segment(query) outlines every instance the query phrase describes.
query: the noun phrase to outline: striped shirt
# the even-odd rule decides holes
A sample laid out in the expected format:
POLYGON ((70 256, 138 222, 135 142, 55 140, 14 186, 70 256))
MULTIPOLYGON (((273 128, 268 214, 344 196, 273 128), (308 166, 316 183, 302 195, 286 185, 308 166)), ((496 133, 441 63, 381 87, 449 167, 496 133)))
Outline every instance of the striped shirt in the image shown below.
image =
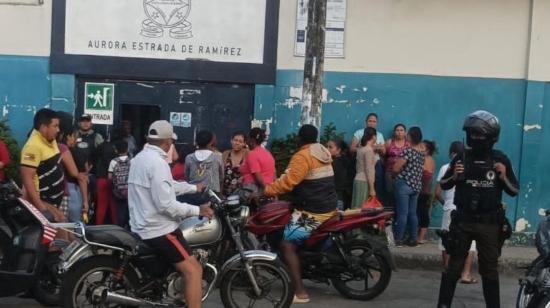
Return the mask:
POLYGON ((38 131, 33 130, 31 135, 21 152, 21 165, 27 167, 36 169, 36 175, 34 179, 35 186, 40 195, 40 199, 55 206, 60 206, 64 193, 64 174, 61 165, 61 154, 57 145, 56 141, 50 142, 45 139, 38 131))

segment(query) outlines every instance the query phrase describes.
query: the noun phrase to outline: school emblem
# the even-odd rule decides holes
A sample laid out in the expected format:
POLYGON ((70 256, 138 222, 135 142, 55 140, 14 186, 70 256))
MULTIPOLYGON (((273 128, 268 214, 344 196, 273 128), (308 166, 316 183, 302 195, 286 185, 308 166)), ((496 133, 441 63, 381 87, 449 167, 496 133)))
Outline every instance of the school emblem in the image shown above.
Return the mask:
POLYGON ((144 11, 147 17, 142 23, 141 35, 152 38, 159 38, 164 36, 166 31, 172 39, 186 39, 192 37, 192 25, 187 19, 191 11, 191 0, 143 0, 144 11))

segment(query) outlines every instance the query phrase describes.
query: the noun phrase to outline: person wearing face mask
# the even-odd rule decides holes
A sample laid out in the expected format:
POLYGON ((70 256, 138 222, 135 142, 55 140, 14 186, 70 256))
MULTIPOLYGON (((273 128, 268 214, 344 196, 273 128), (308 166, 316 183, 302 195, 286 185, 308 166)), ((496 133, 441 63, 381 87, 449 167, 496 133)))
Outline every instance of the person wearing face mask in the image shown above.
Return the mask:
POLYGON ((466 132, 468 148, 462 157, 456 156, 451 162, 448 170, 439 182, 443 190, 455 189, 454 203, 457 209, 451 215, 451 222, 448 233, 443 243, 450 257, 448 266, 442 274, 437 308, 450 308, 457 282, 460 278, 462 269, 472 241, 476 241, 479 259, 479 272, 482 278, 482 284, 486 307, 491 308, 496 308, 500 307, 498 260, 504 240, 511 235, 511 227, 505 216, 501 201, 503 191, 512 196, 516 196, 519 191, 519 184, 508 157, 501 151, 493 149, 494 144, 498 141, 500 130, 500 125, 497 117, 487 111, 479 110, 467 116, 462 129, 466 132))

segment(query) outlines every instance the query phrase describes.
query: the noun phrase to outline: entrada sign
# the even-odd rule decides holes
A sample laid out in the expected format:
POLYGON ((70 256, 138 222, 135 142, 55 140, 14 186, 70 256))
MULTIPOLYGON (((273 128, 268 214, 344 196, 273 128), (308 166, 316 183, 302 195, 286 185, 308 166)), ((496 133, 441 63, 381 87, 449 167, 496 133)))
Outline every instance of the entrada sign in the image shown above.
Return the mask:
POLYGON ((86 82, 85 84, 84 113, 92 115, 92 123, 97 124, 102 124, 113 125, 114 98, 114 83, 102 83, 86 82))

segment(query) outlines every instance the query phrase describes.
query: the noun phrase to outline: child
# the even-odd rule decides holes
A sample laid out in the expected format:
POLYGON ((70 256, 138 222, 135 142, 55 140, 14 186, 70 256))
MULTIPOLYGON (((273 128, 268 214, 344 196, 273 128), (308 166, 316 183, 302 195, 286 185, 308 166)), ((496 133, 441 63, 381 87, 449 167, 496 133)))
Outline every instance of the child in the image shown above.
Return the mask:
POLYGON ((128 194, 128 178, 130 166, 130 160, 128 156, 128 144, 125 140, 120 140, 115 143, 115 150, 117 157, 111 160, 108 170, 108 179, 112 181, 113 187, 113 194, 117 207, 117 221, 118 225, 124 228, 129 228, 128 194))
POLYGON ((333 160, 332 164, 334 172, 334 177, 338 199, 338 208, 341 210, 349 209, 351 205, 353 181, 355 173, 353 166, 353 163, 346 150, 346 145, 344 141, 338 137, 327 142, 327 147, 331 155, 333 160))

